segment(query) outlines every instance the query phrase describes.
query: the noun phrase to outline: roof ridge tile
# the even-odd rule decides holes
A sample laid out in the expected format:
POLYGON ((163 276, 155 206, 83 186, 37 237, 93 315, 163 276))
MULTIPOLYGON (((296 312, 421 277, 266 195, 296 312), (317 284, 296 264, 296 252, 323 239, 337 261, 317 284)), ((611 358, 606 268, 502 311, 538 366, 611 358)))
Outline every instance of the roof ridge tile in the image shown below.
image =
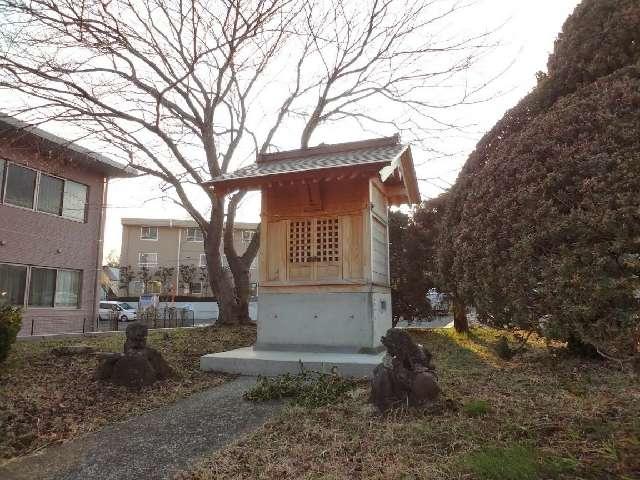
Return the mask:
POLYGON ((356 141, 333 144, 323 144, 313 147, 269 153, 258 154, 256 158, 256 163, 261 164, 275 161, 307 158, 311 156, 341 153, 357 150, 381 147, 392 146, 400 144, 400 136, 397 134, 387 137, 381 137, 356 141))

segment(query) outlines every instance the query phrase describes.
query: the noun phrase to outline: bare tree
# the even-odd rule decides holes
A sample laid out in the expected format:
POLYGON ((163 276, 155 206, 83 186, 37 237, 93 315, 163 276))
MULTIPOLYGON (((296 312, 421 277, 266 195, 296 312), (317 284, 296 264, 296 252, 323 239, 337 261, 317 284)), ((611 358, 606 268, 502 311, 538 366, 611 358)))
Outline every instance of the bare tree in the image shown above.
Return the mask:
POLYGON ((120 266, 120 259, 118 254, 115 250, 111 250, 108 254, 105 262, 106 266, 112 267, 116 268, 120 266))
POLYGON ((175 276, 175 267, 171 266, 162 266, 156 271, 156 275, 160 282, 161 286, 161 293, 168 295, 173 292, 173 296, 177 294, 177 285, 174 286, 172 281, 175 276))
POLYGON ((153 272, 146 266, 142 266, 138 272, 137 275, 143 285, 143 293, 149 293, 149 285, 152 279, 155 275, 155 272, 153 272))
POLYGON ((467 5, 457 0, 246 0, 0 0, 0 86, 22 95, 27 106, 10 111, 28 121, 62 121, 74 123, 85 137, 101 142, 141 172, 159 178, 172 199, 186 210, 203 231, 209 283, 220 304, 222 322, 248 322, 249 268, 259 248, 259 235, 255 235, 245 253, 235 252, 232 239, 235 212, 246 191, 232 192, 228 198, 202 185, 211 178, 224 174, 259 153, 290 146, 291 132, 299 131, 301 148, 308 147, 315 131, 332 122, 357 122, 364 130, 399 131, 411 141, 425 140, 430 134, 453 127, 442 113, 450 106, 476 101, 483 84, 471 88, 464 74, 488 49, 487 33, 460 37, 451 33, 455 13, 467 5), (225 275, 220 250, 222 245, 232 276, 225 275))
MULTIPOLYGON (((200 267, 200 274, 199 278, 201 283, 207 285, 209 284, 208 275, 208 269, 205 267, 200 267)), ((207 294, 206 290, 203 287, 202 292, 203 294, 207 294)), ((225 275, 226 273, 226 268, 225 270, 225 275)))
MULTIPOLYGON (((190 294, 191 285, 196 274, 196 269, 195 265, 187 264, 183 264, 185 265, 180 265, 179 270, 179 274, 180 282, 182 282, 182 286, 188 288, 190 294)), ((182 289, 178 291, 182 294, 182 289)))
POLYGON ((120 267, 120 288, 126 288, 126 295, 130 295, 130 286, 131 282, 135 279, 137 275, 133 267, 128 265, 120 267))

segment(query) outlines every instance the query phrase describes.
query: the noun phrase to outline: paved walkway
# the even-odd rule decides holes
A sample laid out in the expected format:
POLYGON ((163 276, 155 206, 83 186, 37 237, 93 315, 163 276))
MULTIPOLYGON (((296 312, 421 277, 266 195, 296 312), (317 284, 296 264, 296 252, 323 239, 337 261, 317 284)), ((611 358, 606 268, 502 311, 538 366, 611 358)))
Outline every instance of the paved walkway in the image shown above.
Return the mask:
MULTIPOLYGON (((452 315, 446 315, 442 316, 436 316, 429 320, 416 320, 410 323, 405 320, 399 321, 397 327, 404 328, 453 328, 454 321, 452 315)), ((467 316, 470 325, 476 325, 478 324, 475 311, 471 311, 467 316)))
POLYGON ((171 478, 177 471, 191 465, 203 456, 228 444, 242 435, 256 428, 280 409, 280 403, 253 403, 242 400, 242 394, 256 382, 254 377, 242 377, 217 387, 191 396, 174 404, 115 425, 108 426, 101 430, 66 443, 48 448, 35 455, 29 456, 0 467, 0 479, 5 480, 90 480, 94 479, 107 480, 155 480, 171 478))

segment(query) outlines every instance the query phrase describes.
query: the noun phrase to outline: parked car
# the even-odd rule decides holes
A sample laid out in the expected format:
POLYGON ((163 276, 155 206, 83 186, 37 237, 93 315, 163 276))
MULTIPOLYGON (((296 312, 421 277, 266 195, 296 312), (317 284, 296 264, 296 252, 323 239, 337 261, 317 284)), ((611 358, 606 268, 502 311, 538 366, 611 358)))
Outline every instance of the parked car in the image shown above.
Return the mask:
POLYGON ((118 319, 124 322, 136 320, 137 316, 136 310, 126 302, 112 301, 101 301, 99 305, 99 320, 108 320, 113 317, 111 312, 114 312, 118 319))

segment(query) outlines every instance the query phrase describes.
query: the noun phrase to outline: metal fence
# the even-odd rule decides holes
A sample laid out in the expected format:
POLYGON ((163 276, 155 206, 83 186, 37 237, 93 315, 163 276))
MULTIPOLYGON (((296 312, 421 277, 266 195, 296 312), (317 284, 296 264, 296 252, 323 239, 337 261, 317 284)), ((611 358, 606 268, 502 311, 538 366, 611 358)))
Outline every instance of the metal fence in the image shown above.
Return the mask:
MULTIPOLYGON (((118 312, 109 312, 109 317, 105 319, 98 317, 93 321, 86 317, 72 316, 68 317, 57 315, 53 316, 39 315, 26 319, 23 323, 23 327, 19 334, 20 337, 66 334, 78 334, 96 331, 124 331, 129 323, 120 320, 118 312)), ((148 309, 137 314, 137 320, 151 328, 171 328, 192 327, 196 325, 194 311, 182 308, 164 307, 159 309, 148 309)), ((216 319, 213 319, 204 323, 214 323, 216 319)))
POLYGON ((85 317, 74 317, 70 318, 62 316, 43 316, 40 315, 32 317, 28 320, 26 326, 23 322, 23 329, 20 333, 20 336, 25 336, 48 335, 62 333, 85 333, 93 330, 91 322, 85 317))
MULTIPOLYGON (((137 321, 144 324, 149 328, 175 328, 195 326, 195 316, 193 310, 171 307, 164 307, 162 308, 148 308, 143 311, 138 311, 136 318, 137 321)), ((113 311, 109 313, 109 318, 105 319, 97 318, 96 331, 118 331, 125 330, 128 323, 120 320, 118 312, 113 311)))

